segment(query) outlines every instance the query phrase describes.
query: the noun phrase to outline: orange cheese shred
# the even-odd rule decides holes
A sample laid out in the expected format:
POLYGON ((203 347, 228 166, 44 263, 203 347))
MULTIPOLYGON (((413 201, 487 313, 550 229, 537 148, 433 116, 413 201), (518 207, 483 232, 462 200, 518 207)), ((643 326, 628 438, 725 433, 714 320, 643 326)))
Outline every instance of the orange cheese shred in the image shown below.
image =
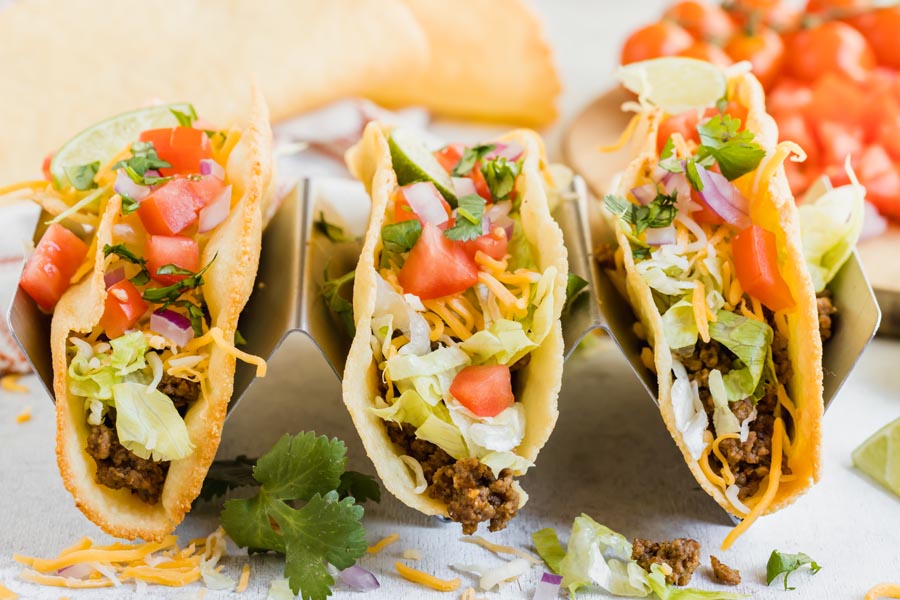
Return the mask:
POLYGON ((405 579, 411 582, 419 584, 437 591, 446 592, 457 590, 460 586, 460 579, 444 580, 419 570, 407 566, 399 562, 395 562, 395 568, 400 575, 405 579))
POLYGON ((21 376, 20 374, 11 374, 0 377, 0 389, 14 393, 20 393, 24 394, 29 392, 29 388, 23 385, 18 382, 21 376))
POLYGON ((32 415, 30 408, 26 407, 17 415, 16 420, 17 424, 22 424, 30 420, 32 415))
POLYGON ((697 326, 699 335, 704 343, 708 343, 710 340, 709 326, 707 317, 708 311, 705 296, 705 287, 701 281, 696 281, 692 296, 692 305, 693 313, 697 326))
POLYGON ((894 583, 883 583, 875 586, 868 591, 865 596, 865 600, 876 600, 884 598, 900 598, 900 584, 894 583))
POLYGON ((9 589, 0 582, 0 600, 16 600, 19 596, 18 594, 9 589))
POLYGON ((237 585, 235 589, 235 593, 241 593, 245 591, 248 585, 250 576, 250 563, 245 563, 242 568, 241 574, 237 585))
POLYGON ((83 580, 58 576, 48 575, 29 570, 25 570, 19 576, 24 580, 41 585, 53 587, 60 587, 73 589, 113 587, 113 582, 108 579, 87 579, 83 580))
POLYGON ((386 547, 398 541, 400 538, 399 534, 395 533, 381 539, 373 545, 367 548, 367 553, 372 554, 377 554, 386 547))

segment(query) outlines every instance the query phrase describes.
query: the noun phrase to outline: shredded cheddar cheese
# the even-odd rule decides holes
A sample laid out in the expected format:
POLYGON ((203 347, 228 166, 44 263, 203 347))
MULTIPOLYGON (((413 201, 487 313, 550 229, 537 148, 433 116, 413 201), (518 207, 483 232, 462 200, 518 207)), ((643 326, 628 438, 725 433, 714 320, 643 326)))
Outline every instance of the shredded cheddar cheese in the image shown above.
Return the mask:
POLYGON ((435 300, 429 300, 423 301, 424 306, 430 311, 438 315, 443 322, 451 331, 453 335, 464 341, 469 338, 472 334, 471 330, 465 327, 464 323, 452 313, 446 305, 444 300, 439 299, 435 300))
POLYGON ((29 393, 29 388, 23 385, 18 382, 21 376, 20 374, 11 374, 0 377, 0 387, 5 390, 14 393, 29 393))
POLYGON ((774 425, 772 440, 772 454, 771 465, 768 477, 768 482, 764 494, 751 510, 747 517, 728 534, 721 545, 722 550, 727 550, 750 526, 768 507, 774 499, 780 483, 782 464, 782 444, 784 429, 784 422, 780 417, 776 417, 774 425))
POLYGON ((437 591, 445 592, 457 590, 460 585, 460 581, 458 577, 451 580, 444 580, 419 570, 407 566, 399 562, 395 562, 395 568, 400 575, 405 579, 411 582, 419 584, 437 591))
POLYGON ((435 313, 430 311, 423 314, 424 317, 428 323, 431 329, 429 336, 429 340, 433 342, 438 340, 444 335, 444 321, 435 313))
POLYGON ((614 152, 624 147, 631 139, 642 117, 640 113, 633 115, 624 131, 620 135, 616 142, 611 145, 603 146, 599 146, 599 151, 605 153, 614 152))
POLYGON ((110 579, 79 579, 43 574, 27 569, 19 575, 23 580, 46 586, 55 587, 62 587, 72 589, 76 589, 112 587, 114 584, 110 579))
POLYGON ((243 593, 246 589, 248 585, 250 576, 250 563, 245 563, 242 568, 241 574, 237 585, 235 589, 235 593, 243 593))
POLYGON ((706 299, 705 288, 702 282, 698 280, 693 290, 692 299, 692 305, 693 313, 697 326, 699 335, 704 343, 710 342, 710 336, 707 315, 708 309, 706 303, 706 299))
POLYGON ((476 596, 476 592, 475 592, 474 588, 469 587, 460 595, 459 600, 475 600, 476 596))
POLYGON ((740 439, 739 435, 734 433, 724 434, 715 439, 712 445, 712 451, 722 465, 722 475, 725 485, 728 486, 735 484, 735 477, 731 471, 727 461, 719 448, 719 444, 726 439, 740 439))
POLYGON ((400 538, 399 534, 395 533, 380 540, 373 545, 367 548, 367 553, 372 554, 377 554, 383 550, 386 547, 398 541, 400 538))
POLYGON ((26 407, 17 415, 16 420, 17 424, 22 424, 27 422, 31 420, 32 413, 30 408, 26 407))
POLYGON ((18 598, 18 594, 9 589, 0 582, 0 600, 15 600, 18 598))
POLYGON ((723 489, 727 487, 724 480, 719 475, 715 474, 709 464, 709 455, 712 450, 712 445, 708 444, 704 450, 698 463, 702 471, 713 484, 723 489))
POLYGON ((523 559, 533 564, 539 564, 543 561, 523 550, 509 546, 505 546, 492 543, 480 536, 461 537, 461 541, 477 545, 497 554, 502 554, 513 555, 523 559))
POLYGON ((900 584, 894 583, 883 583, 875 586, 868 591, 865 596, 865 600, 877 600, 883 598, 900 598, 900 584))

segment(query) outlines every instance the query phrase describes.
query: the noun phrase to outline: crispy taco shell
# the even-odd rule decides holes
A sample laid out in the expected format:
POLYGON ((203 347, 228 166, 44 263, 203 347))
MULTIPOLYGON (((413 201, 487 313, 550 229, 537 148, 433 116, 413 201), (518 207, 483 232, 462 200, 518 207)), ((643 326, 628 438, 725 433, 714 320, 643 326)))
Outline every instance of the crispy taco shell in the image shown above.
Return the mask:
MULTIPOLYGON (((821 464, 821 422, 823 413, 822 386, 822 346, 819 334, 815 291, 803 257, 797 209, 782 166, 786 148, 777 148, 778 132, 774 119, 765 112, 765 97, 761 86, 753 75, 745 74, 731 78, 728 83, 729 97, 748 109, 746 127, 766 151, 766 156, 756 170, 733 182, 749 201, 751 221, 774 233, 779 257, 784 257, 779 269, 797 305, 786 313, 788 352, 794 374, 785 386, 797 410, 790 435, 794 442, 787 463, 793 476, 789 481, 780 482, 776 495, 763 514, 768 514, 787 506, 819 480, 821 464)), ((737 516, 743 516, 729 501, 722 490, 710 480, 690 453, 676 424, 672 398, 672 354, 665 340, 662 316, 657 309, 649 286, 637 272, 630 244, 617 219, 617 240, 624 253, 627 294, 652 346, 659 387, 659 406, 664 422, 698 483, 723 509, 737 516)), ((652 111, 641 119, 649 125, 646 142, 638 157, 633 160, 623 175, 615 193, 624 196, 659 159, 656 147, 657 131, 660 120, 658 111, 652 111)), ((758 493, 744 502, 751 508, 763 491, 764 483, 758 493)))
MULTIPOLYGON (((390 129, 378 123, 372 123, 367 126, 361 141, 347 153, 347 162, 354 175, 364 183, 373 201, 368 230, 356 272, 353 298, 356 332, 343 375, 343 398, 367 452, 386 488, 406 505, 428 515, 447 515, 447 507, 442 502, 414 492, 415 482, 399 455, 398 449, 390 440, 383 420, 371 411, 379 394, 379 373, 370 343, 371 325, 376 299, 376 266, 381 247, 381 231, 391 194, 397 184, 387 140, 390 129)), ((519 143, 525 148, 522 172, 517 189, 523 194, 520 211, 523 230, 533 250, 540 271, 554 266, 557 271, 554 300, 555 323, 541 346, 532 352, 529 364, 521 370, 517 398, 525 406, 526 420, 525 438, 515 452, 533 462, 551 434, 558 416, 557 401, 563 368, 563 342, 559 316, 565 301, 565 287, 568 270, 567 255, 560 228, 551 217, 544 185, 547 175, 543 145, 538 134, 528 130, 517 130, 501 139, 519 143)))
MULTIPOLYGON (((120 197, 114 195, 103 214, 96 235, 94 267, 87 277, 67 291, 56 306, 51 327, 51 341, 57 414, 57 462, 65 485, 84 514, 106 532, 121 538, 158 540, 170 532, 181 522, 199 493, 207 471, 216 454, 233 385, 235 358, 215 345, 210 348, 207 395, 202 394, 186 413, 185 422, 195 449, 188 457, 171 462, 159 502, 150 506, 124 489, 114 490, 95 482, 95 462, 85 451, 88 429, 83 399, 69 396, 67 386, 67 340, 72 332, 89 334, 102 317, 106 295, 104 276, 106 262, 102 250, 105 244, 111 244, 113 226, 120 216, 120 197)), ((202 253, 202 265, 217 257, 204 276, 203 294, 210 313, 210 326, 221 328, 225 339, 233 339, 239 315, 250 295, 256 275, 260 252, 262 221, 261 210, 272 173, 271 144, 268 109, 260 92, 254 88, 250 117, 225 166, 227 177, 233 188, 233 207, 228 217, 213 233, 202 253)))

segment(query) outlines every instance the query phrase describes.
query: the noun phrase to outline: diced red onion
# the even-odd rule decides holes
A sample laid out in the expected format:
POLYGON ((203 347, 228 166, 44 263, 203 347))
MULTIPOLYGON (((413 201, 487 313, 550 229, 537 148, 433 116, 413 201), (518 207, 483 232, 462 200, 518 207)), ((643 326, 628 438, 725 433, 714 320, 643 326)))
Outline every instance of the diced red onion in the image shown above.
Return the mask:
POLYGON ((442 197, 432 182, 418 182, 400 189, 409 205, 423 223, 429 223, 436 226, 446 223, 449 219, 442 201, 442 197))
POLYGON ((380 584, 374 574, 357 565, 354 565, 339 572, 339 577, 342 582, 356 591, 366 592, 373 591, 379 588, 380 584))
POLYGON ((161 177, 161 173, 157 170, 153 169, 149 170, 147 170, 144 175, 144 177, 161 177))
POLYGON ((478 194, 472 180, 468 178, 454 177, 452 179, 454 186, 454 190, 457 196, 458 197, 462 197, 467 195, 478 194))
POLYGON ((194 332, 190 320, 185 316, 167 309, 153 312, 150 319, 150 329, 161 335, 179 347, 183 347, 194 338, 194 332))
POLYGON ((658 196, 658 189, 656 183, 648 183, 631 189, 631 193, 641 205, 648 205, 658 196))
POLYGON ((114 270, 104 274, 104 280, 106 289, 109 289, 113 285, 125 279, 125 274, 124 267, 119 267, 114 270))
POLYGON ((864 211, 863 224, 859 239, 860 241, 881 235, 887 228, 887 222, 885 218, 879 214, 872 202, 864 201, 864 211))
POLYGON ((151 190, 149 186, 140 185, 134 182, 123 169, 116 170, 116 179, 114 183, 114 191, 118 194, 127 196, 139 203, 145 199, 150 194, 151 190))
POLYGON ((532 600, 556 600, 559 596, 559 591, 562 580, 562 576, 546 572, 544 572, 540 582, 539 582, 532 600))
POLYGON ((212 176, 221 180, 225 180, 225 173, 224 168, 212 159, 201 159, 200 164, 200 174, 206 176, 212 176))
POLYGON ((712 210, 727 222, 741 229, 748 227, 751 223, 749 216, 749 203, 734 185, 722 175, 716 172, 708 170, 698 164, 697 169, 700 179, 703 184, 703 190, 698 193, 708 206, 712 210))
POLYGON ((676 231, 674 225, 668 225, 670 226, 659 228, 650 228, 646 229, 646 241, 649 245, 656 246, 671 244, 674 244, 676 240, 676 231))
POLYGON ((231 207, 232 189, 232 185, 227 185, 215 200, 200 210, 199 215, 198 226, 199 232, 205 232, 214 228, 222 222, 228 216, 231 207))
POLYGON ((514 142, 508 144, 502 143, 496 143, 494 149, 484 157, 489 160, 500 157, 505 158, 510 161, 515 161, 519 159, 524 152, 524 148, 520 145, 514 142))
POLYGON ((95 570, 90 564, 84 563, 78 563, 80 564, 71 565, 60 569, 56 571, 56 576, 80 579, 85 579, 95 570))

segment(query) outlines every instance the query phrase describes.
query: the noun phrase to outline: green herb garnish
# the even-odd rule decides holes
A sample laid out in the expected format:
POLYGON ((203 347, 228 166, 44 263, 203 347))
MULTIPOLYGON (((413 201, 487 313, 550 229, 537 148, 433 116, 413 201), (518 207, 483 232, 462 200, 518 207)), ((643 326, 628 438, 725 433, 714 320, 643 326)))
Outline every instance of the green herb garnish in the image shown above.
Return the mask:
POLYGON ((180 126, 185 127, 192 127, 193 123, 199 118, 192 104, 188 104, 188 112, 183 112, 173 108, 169 110, 176 118, 180 126))
POLYGON ((325 219, 324 212, 320 211, 317 219, 314 224, 316 230, 322 233, 331 241, 337 243, 353 241, 353 238, 345 233, 343 228, 339 226, 329 222, 325 219))
POLYGON ((84 191, 98 187, 94 179, 100 167, 100 161, 94 161, 94 162, 76 166, 69 167, 65 167, 64 171, 69 181, 76 190, 80 191, 84 191))
POLYGON ((457 214, 455 224, 443 233, 449 239, 457 241, 464 241, 473 240, 481 236, 483 231, 483 221, 485 206, 485 200, 476 194, 471 194, 458 198, 457 214))
POLYGON ((518 162, 510 162, 504 157, 498 157, 486 162, 482 167, 481 170, 491 194, 495 201, 501 201, 505 199, 514 188, 516 178, 521 170, 521 164, 518 162))
POLYGON ((201 270, 195 273, 172 264, 168 264, 163 266, 158 269, 156 274, 161 275, 168 275, 172 274, 183 275, 189 275, 186 278, 172 285, 160 288, 149 288, 145 289, 142 295, 143 299, 151 302, 163 304, 163 308, 174 302, 185 292, 203 285, 204 283, 203 275, 210 267, 218 256, 216 254, 201 270))
POLYGON ((237 328, 234 335, 234 346, 243 346, 247 345, 247 341, 244 337, 237 328))
POLYGON ((784 586, 785 590, 792 590, 796 588, 788 586, 788 575, 805 565, 809 565, 813 574, 818 573, 822 567, 809 556, 803 553, 792 554, 782 553, 774 549, 767 563, 767 584, 770 585, 779 575, 784 574, 784 586))
POLYGON ((609 194, 604 198, 604 204, 607 209, 625 222, 634 226, 636 234, 641 234, 646 228, 660 228, 670 226, 678 212, 675 206, 676 194, 669 195, 659 191, 656 198, 649 204, 645 206, 634 204, 622 197, 609 194))
POLYGON ((719 166, 722 174, 730 181, 735 179, 755 169, 765 155, 765 151, 759 144, 755 142, 753 133, 747 130, 739 131, 742 121, 727 114, 721 114, 714 117, 697 127, 701 142, 697 155, 698 161, 702 161, 708 157, 712 157, 719 166))
POLYGON ((407 252, 413 247, 420 236, 422 231, 421 223, 416 219, 411 219, 383 226, 381 234, 384 248, 390 252, 399 253, 407 252))
POLYGON ((575 273, 569 272, 568 274, 566 288, 566 298, 563 310, 564 313, 572 304, 575 299, 588 285, 587 281, 575 273))
POLYGON ((134 276, 130 280, 134 285, 139 286, 146 285, 150 280, 150 275, 146 267, 146 259, 137 256, 132 252, 123 244, 109 245, 111 244, 105 244, 103 249, 104 257, 108 257, 111 253, 118 256, 122 259, 133 264, 140 266, 140 271, 134 276))
POLYGON ((468 175, 474 167, 476 163, 495 148, 495 144, 479 145, 465 149, 462 156, 457 164, 453 169, 451 175, 458 177, 463 177, 468 175))
POLYGON ((146 176, 147 171, 171 167, 171 164, 159 158, 152 142, 136 142, 131 145, 132 158, 117 162, 112 169, 123 169, 130 178, 138 185, 155 185, 171 179, 171 177, 164 177, 146 176))
POLYGON ((120 194, 121 200, 121 211, 123 215, 127 215, 137 211, 141 204, 126 194, 120 194))
POLYGON ((353 282, 355 278, 355 271, 352 270, 340 277, 333 279, 329 277, 327 266, 324 273, 324 282, 322 288, 322 293, 330 309, 340 317, 345 329, 351 338, 355 335, 355 327, 352 303, 341 294, 341 289, 345 284, 353 282))

